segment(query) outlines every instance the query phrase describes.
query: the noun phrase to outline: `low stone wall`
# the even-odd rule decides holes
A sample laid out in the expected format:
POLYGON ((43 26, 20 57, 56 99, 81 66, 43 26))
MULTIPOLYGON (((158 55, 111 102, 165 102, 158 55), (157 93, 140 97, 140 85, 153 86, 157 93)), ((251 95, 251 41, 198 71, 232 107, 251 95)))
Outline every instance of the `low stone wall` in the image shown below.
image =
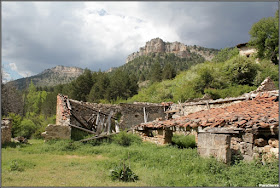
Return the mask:
POLYGON ((64 126, 52 124, 50 124, 46 127, 46 131, 42 133, 42 137, 43 136, 45 140, 58 139, 70 139, 71 137, 71 127, 69 126, 64 126))
POLYGON ((230 163, 231 159, 230 141, 230 137, 231 138, 229 134, 219 134, 205 133, 201 133, 199 134, 198 135, 198 142, 197 149, 199 154, 204 157, 208 157, 212 156, 225 163, 230 163))
POLYGON ((4 143, 11 142, 11 138, 12 134, 11 135, 12 125, 12 120, 10 119, 2 119, 1 124, 1 141, 2 145, 4 143))
POLYGON ((140 131, 134 131, 134 133, 139 134, 143 141, 146 141, 151 142, 156 144, 161 145, 167 144, 172 142, 173 131, 172 130, 158 129, 154 130, 147 129, 140 131))

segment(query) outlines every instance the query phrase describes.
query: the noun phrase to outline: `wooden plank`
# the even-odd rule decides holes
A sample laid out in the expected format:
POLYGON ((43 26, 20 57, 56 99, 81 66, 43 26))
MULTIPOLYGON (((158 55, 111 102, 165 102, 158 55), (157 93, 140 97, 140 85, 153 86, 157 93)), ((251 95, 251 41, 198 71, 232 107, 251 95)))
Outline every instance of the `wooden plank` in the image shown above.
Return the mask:
POLYGON ((116 134, 119 134, 117 133, 112 133, 110 134, 106 134, 97 136, 93 136, 93 137, 81 140, 79 141, 84 142, 97 139, 104 138, 112 136, 116 134))
MULTIPOLYGON (((86 106, 82 106, 84 107, 92 110, 96 112, 97 115, 97 113, 108 116, 108 114, 102 112, 101 113, 99 109, 99 111, 93 108, 86 106)), ((117 120, 117 118, 113 116, 111 118, 115 120, 117 120)))
POLYGON ((79 119, 75 114, 71 113, 71 114, 80 124, 86 128, 88 128, 88 125, 86 125, 80 120, 79 119))
POLYGON ((87 129, 85 129, 81 127, 75 125, 69 124, 70 126, 81 130, 92 134, 96 134, 96 132, 91 131, 87 129))
POLYGON ((144 123, 147 123, 147 119, 146 114, 145 107, 143 107, 144 119, 144 123))
POLYGON ((68 97, 66 101, 69 111, 70 110, 72 110, 68 97))
POLYGON ((110 111, 110 113, 107 120, 107 125, 108 125, 107 129, 107 133, 110 134, 112 132, 111 129, 111 117, 113 113, 113 111, 110 111))

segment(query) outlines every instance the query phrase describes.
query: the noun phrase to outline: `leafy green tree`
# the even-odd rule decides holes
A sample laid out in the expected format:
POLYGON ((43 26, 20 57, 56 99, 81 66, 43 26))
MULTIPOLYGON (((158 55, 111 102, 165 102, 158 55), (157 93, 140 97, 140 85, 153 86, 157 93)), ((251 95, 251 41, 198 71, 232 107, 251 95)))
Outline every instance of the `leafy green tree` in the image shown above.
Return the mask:
POLYGON ((194 90, 197 92, 203 93, 205 88, 209 88, 214 79, 213 70, 205 66, 198 70, 197 74, 198 74, 197 80, 196 78, 194 81, 195 85, 194 86, 194 90))
POLYGON ((257 74, 259 67, 254 61, 254 60, 255 59, 238 56, 226 62, 224 67, 224 71, 227 77, 233 85, 234 84, 248 85, 252 86, 253 84, 253 82, 257 74))
POLYGON ((254 24, 249 32, 251 36, 249 43, 257 48, 258 52, 257 54, 259 58, 269 58, 274 64, 278 64, 277 56, 278 58, 279 56, 279 21, 278 10, 275 15, 275 17, 270 17, 261 19, 261 20, 254 24))

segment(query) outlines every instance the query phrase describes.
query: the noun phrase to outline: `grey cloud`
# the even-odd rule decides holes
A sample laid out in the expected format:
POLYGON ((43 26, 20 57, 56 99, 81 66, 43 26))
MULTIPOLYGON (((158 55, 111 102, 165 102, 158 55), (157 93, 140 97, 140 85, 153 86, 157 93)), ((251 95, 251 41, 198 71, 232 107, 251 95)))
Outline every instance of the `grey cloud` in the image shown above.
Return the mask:
MULTIPOLYGON (((124 64, 125 60, 128 54, 128 49, 132 50, 141 48, 135 44, 143 44, 147 41, 142 41, 143 35, 137 34, 129 35, 124 38, 118 37, 118 33, 115 32, 117 39, 111 38, 107 39, 112 45, 113 49, 106 49, 103 45, 102 41, 90 40, 90 36, 85 36, 81 28, 86 24, 84 20, 76 14, 78 9, 80 12, 84 7, 84 3, 78 2, 50 2, 45 11, 43 5, 41 11, 34 3, 28 2, 15 3, 5 2, 2 5, 2 42, 3 54, 2 61, 11 62, 16 63, 19 70, 23 71, 29 71, 34 74, 57 65, 76 66, 93 70, 104 70, 124 64)), ((225 2, 223 3, 217 2, 141 2, 137 8, 134 15, 126 15, 124 11, 114 15, 124 19, 129 18, 137 24, 134 28, 140 28, 141 24, 152 22, 154 27, 173 28, 174 34, 179 36, 179 41, 189 45, 198 45, 211 48, 221 48, 233 46, 239 43, 249 41, 249 36, 248 32, 253 24, 263 17, 274 16, 278 3, 276 2, 243 2, 233 3, 225 2)), ((105 8, 97 11, 89 11, 88 14, 99 14, 102 18, 113 14, 105 8)), ((92 31, 88 34, 94 36, 97 31, 92 31)), ((111 25, 104 25, 105 29, 111 25)), ((124 30, 128 30, 125 26, 124 30)))

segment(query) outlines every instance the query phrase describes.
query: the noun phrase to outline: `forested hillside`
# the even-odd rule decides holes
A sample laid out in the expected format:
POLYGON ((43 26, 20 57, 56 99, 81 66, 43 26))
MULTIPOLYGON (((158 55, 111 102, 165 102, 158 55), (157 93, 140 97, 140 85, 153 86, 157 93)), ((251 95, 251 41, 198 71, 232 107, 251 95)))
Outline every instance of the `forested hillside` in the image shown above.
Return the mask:
POLYGON ((190 53, 191 55, 185 58, 181 58, 173 54, 161 53, 162 54, 156 53, 152 53, 148 55, 138 57, 127 63, 113 70, 112 72, 119 70, 128 72, 130 74, 134 74, 139 82, 147 80, 158 81, 175 77, 176 74, 183 70, 186 70, 192 66, 196 64, 202 63, 206 60, 200 55, 195 53, 190 53))

